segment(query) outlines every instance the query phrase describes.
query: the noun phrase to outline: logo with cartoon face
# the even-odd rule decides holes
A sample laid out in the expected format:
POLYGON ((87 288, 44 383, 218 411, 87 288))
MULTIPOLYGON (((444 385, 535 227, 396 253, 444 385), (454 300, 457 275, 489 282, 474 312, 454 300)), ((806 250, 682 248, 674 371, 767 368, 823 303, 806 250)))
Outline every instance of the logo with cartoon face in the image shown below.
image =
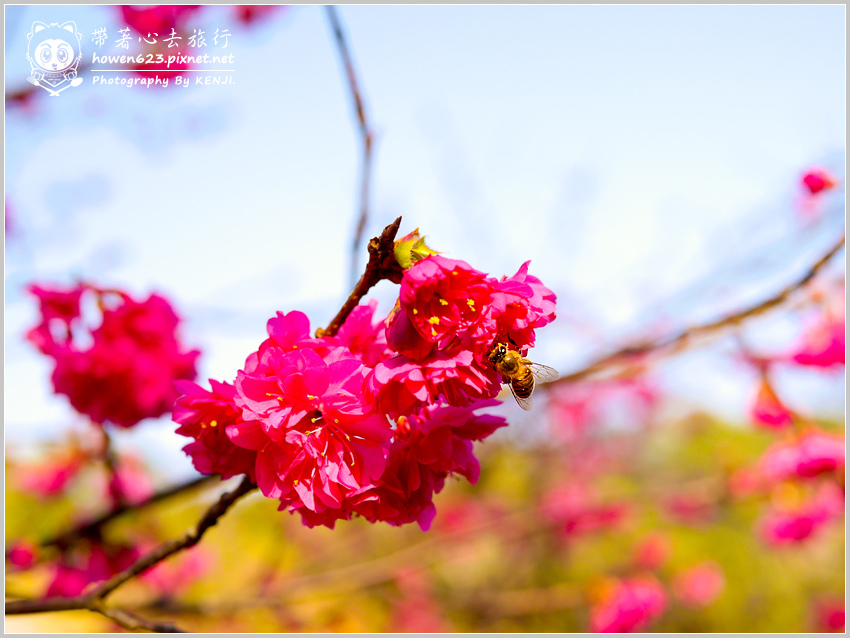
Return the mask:
POLYGON ((27 58, 31 66, 31 72, 27 81, 48 91, 50 95, 55 97, 68 88, 79 86, 84 80, 76 75, 82 57, 81 46, 82 35, 77 30, 74 21, 69 21, 60 25, 56 23, 47 24, 40 22, 34 22, 31 31, 28 35, 28 47, 27 58))

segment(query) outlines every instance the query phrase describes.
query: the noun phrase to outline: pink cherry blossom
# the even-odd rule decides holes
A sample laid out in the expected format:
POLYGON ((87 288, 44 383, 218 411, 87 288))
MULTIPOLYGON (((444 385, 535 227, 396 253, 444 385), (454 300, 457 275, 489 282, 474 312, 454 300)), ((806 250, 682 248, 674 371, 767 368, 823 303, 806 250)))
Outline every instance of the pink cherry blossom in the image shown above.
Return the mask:
POLYGON ((591 534, 619 527, 629 514, 629 508, 625 503, 605 502, 588 487, 575 483, 567 483, 559 486, 544 496, 541 505, 541 515, 555 526, 565 538, 591 534))
MULTIPOLYGON (((214 561, 212 554, 203 546, 196 546, 166 561, 159 562, 152 568, 141 575, 141 580, 161 595, 172 597, 180 595, 210 570, 214 561)), ((155 549, 156 543, 151 543, 143 548, 145 552, 155 549)))
POLYGON ((431 584, 422 572, 410 567, 403 567, 396 572, 395 581, 401 595, 393 601, 393 609, 390 621, 390 630, 394 632, 429 633, 442 633, 449 631, 449 627, 443 619, 440 609, 433 596, 431 584))
POLYGON ((33 566, 38 558, 39 552, 38 546, 26 539, 22 539, 11 543, 9 548, 6 553, 6 558, 13 567, 20 570, 26 570, 33 566))
POLYGON ((845 319, 843 312, 840 317, 828 314, 824 314, 809 322, 802 339, 790 356, 791 360, 800 365, 824 368, 828 368, 845 365, 845 319))
POLYGON ((643 569, 655 570, 663 566, 669 559, 672 552, 672 548, 670 538, 665 534, 658 532, 648 534, 642 539, 636 547, 633 554, 635 565, 643 569))
POLYGON ((759 463, 760 473, 770 481, 780 481, 796 478, 811 478, 824 473, 833 473, 845 467, 845 440, 843 435, 834 435, 812 429, 802 435, 775 444, 766 451, 759 463))
POLYGON ((441 491, 449 474, 461 475, 474 484, 480 475, 480 466, 473 453, 473 441, 482 440, 507 423, 503 418, 474 412, 499 403, 494 400, 480 402, 464 407, 427 407, 409 418, 400 417, 384 475, 369 499, 362 502, 356 511, 372 522, 380 520, 396 526, 416 521, 424 531, 429 529, 436 512, 432 496, 441 491))
POLYGON ((367 305, 358 305, 351 313, 341 327, 334 338, 328 339, 331 343, 348 348, 352 354, 360 358, 365 366, 373 368, 379 363, 392 355, 387 343, 386 327, 383 322, 374 322, 374 314, 378 304, 374 300, 367 305))
POLYGON ((704 561, 676 575, 673 582, 673 590, 678 598, 684 605, 694 607, 704 607, 714 602, 721 595, 726 583, 723 569, 719 564, 713 561, 704 561))
POLYGON ((247 369, 238 373, 235 386, 246 423, 231 425, 227 434, 236 444, 258 452, 256 468, 257 483, 264 495, 281 500, 281 507, 300 512, 305 524, 333 526, 336 520, 350 518, 353 506, 380 477, 385 467, 392 430, 386 418, 375 413, 372 405, 363 400, 363 381, 369 369, 345 347, 331 347, 323 359, 317 351, 307 348, 287 352, 269 345, 247 369))
POLYGON ((834 596, 827 596, 819 599, 814 602, 813 609, 815 620, 815 630, 819 632, 845 632, 845 602, 843 597, 834 596))
POLYGON ((834 484, 823 483, 814 496, 796 504, 773 505, 760 522, 761 535, 768 544, 779 547, 795 545, 821 533, 827 525, 842 515, 844 511, 844 491, 834 484))
POLYGON ((757 424, 768 429, 779 430, 786 428, 793 423, 793 413, 781 402, 767 383, 761 381, 756 390, 755 397, 752 403, 751 418, 757 424))
POLYGON ((225 479, 241 474, 246 474, 253 479, 255 475, 256 451, 245 449, 232 442, 227 435, 227 427, 243 423, 242 411, 235 403, 235 389, 233 385, 209 379, 212 390, 207 390, 190 381, 176 381, 176 387, 182 395, 176 402, 173 412, 173 420, 180 425, 175 431, 181 435, 194 439, 182 449, 191 459, 196 470, 203 474, 219 474, 225 479))
POLYGON ((428 341, 437 342, 456 337, 478 322, 490 303, 496 288, 496 280, 473 268, 465 262, 433 255, 418 262, 404 273, 399 296, 401 307, 422 337, 428 341))
POLYGON ((54 596, 69 597, 80 595, 89 584, 105 580, 131 566, 139 558, 139 551, 133 547, 121 545, 106 545, 96 543, 84 548, 76 547, 74 553, 65 553, 54 567, 52 579, 45 594, 48 598, 54 596))
POLYGON ((105 483, 106 496, 114 503, 138 504, 145 501, 154 494, 154 486, 150 476, 142 461, 134 455, 128 454, 117 455, 115 471, 105 483))
POLYGON ((608 583, 600 601, 592 606, 591 613, 590 630, 594 632, 635 632, 645 630, 651 623, 662 615, 666 609, 668 601, 666 592, 659 582, 653 576, 639 576, 630 579, 616 580, 608 583))
POLYGON ((811 195, 816 195, 824 191, 834 188, 838 185, 838 181, 827 170, 820 168, 812 168, 805 173, 801 178, 801 182, 811 195))
MULTIPOLYGON (((528 274, 529 260, 520 267, 516 274, 510 277, 504 277, 499 281, 482 324, 488 328, 484 333, 493 333, 489 339, 483 339, 486 346, 494 342, 502 343, 513 343, 524 355, 535 343, 535 330, 555 320, 556 295, 536 277, 528 274)), ((480 329, 476 337, 482 334, 480 329)))
POLYGON ((378 411, 388 414, 392 417, 409 414, 424 406, 441 400, 453 406, 464 406, 474 401, 494 398, 501 389, 499 376, 493 368, 479 365, 471 350, 436 351, 417 363, 402 355, 396 356, 378 364, 367 380, 367 393, 370 398, 374 398, 378 411))
POLYGON ((119 5, 118 8, 125 24, 142 36, 148 37, 152 34, 159 34, 163 39, 170 34, 171 29, 179 27, 189 15, 201 8, 201 5, 161 5, 147 6, 119 5))
POLYGON ((42 323, 28 333, 28 339, 56 361, 52 379, 55 393, 67 395, 73 408, 99 425, 108 423, 128 429, 146 418, 157 417, 171 410, 177 393, 173 386, 175 379, 194 379, 197 351, 184 351, 176 336, 179 320, 168 301, 157 295, 151 295, 145 302, 137 302, 125 293, 118 291, 103 291, 88 285, 81 285, 69 291, 52 290, 48 296, 42 288, 33 286, 29 289, 40 298, 42 310, 42 323), (90 344, 81 345, 69 327, 76 317, 70 316, 79 312, 79 296, 85 293, 95 295, 102 312, 101 325, 91 330, 89 336, 90 344), (55 333, 49 323, 57 319, 67 322, 66 330, 55 333), (65 299, 56 301, 63 293, 65 299))
POLYGON ((54 497, 63 494, 73 480, 83 469, 89 459, 83 450, 75 447, 56 451, 43 460, 33 464, 26 464, 15 467, 14 472, 15 481, 22 490, 46 498, 54 497))

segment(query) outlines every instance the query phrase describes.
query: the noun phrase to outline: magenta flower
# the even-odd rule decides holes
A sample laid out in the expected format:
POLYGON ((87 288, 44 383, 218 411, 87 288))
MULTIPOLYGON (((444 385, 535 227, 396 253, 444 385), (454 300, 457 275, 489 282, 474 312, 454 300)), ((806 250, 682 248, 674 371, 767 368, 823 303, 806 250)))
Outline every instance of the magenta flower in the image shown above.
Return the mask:
POLYGON ((374 314, 378 304, 374 300, 367 305, 359 305, 353 310, 339 330, 334 338, 328 338, 329 342, 346 347, 368 367, 373 368, 379 363, 393 355, 387 344, 386 326, 381 322, 374 323, 374 314))
POLYGON ((552 524, 556 525, 563 536, 567 537, 591 534, 619 527, 629 514, 629 507, 623 503, 604 503, 588 488, 579 484, 567 484, 558 487, 545 496, 541 505, 541 515, 552 524))
POLYGON ((773 506, 760 521, 761 535, 768 544, 775 546, 787 546, 797 544, 819 534, 828 524, 841 516, 844 511, 844 493, 836 484, 823 483, 813 497, 797 504, 773 506))
POLYGON ((811 195, 816 195, 824 191, 834 188, 838 185, 836 178, 832 176, 829 172, 821 168, 812 168, 805 173, 801 179, 801 182, 811 195))
POLYGON ((78 288, 68 291, 46 288, 36 285, 30 285, 26 289, 39 299, 42 322, 27 333, 26 338, 38 348, 43 354, 50 354, 56 346, 52 331, 60 331, 63 335, 63 342, 71 339, 71 323, 80 316, 80 301, 84 288, 78 288))
POLYGON ((781 402, 768 384, 763 381, 759 383, 751 409, 751 418, 756 424, 769 429, 779 430, 789 427, 793 422, 793 413, 785 406, 781 402))
POLYGON ((524 353, 535 344, 535 329, 542 327, 555 319, 556 296, 551 290, 544 286, 538 278, 528 274, 529 260, 520 267, 516 274, 509 278, 504 277, 498 283, 485 317, 476 336, 479 341, 483 334, 483 341, 486 347, 495 342, 502 343, 513 343, 524 353))
POLYGON ((47 296, 42 288, 33 286, 29 289, 40 298, 42 309, 42 323, 26 335, 30 341, 56 361, 52 379, 55 393, 68 396, 72 407, 98 424, 110 423, 120 427, 131 427, 143 419, 157 417, 171 410, 177 394, 172 384, 176 379, 194 379, 197 350, 184 352, 175 335, 179 319, 165 298, 153 295, 140 304, 123 292, 103 291, 84 285, 66 293, 54 290, 47 296), (70 329, 70 324, 79 312, 79 296, 87 292, 97 295, 102 314, 102 324, 90 332, 91 344, 86 347, 79 346, 70 329), (67 323, 64 330, 55 331, 50 327, 57 319, 67 323))
POLYGON ((49 498, 63 494, 73 480, 83 469, 89 457, 79 448, 73 447, 57 451, 40 463, 17 466, 14 471, 15 481, 21 489, 44 498, 49 498))
POLYGON ((16 569, 21 570, 26 570, 33 566, 38 558, 39 552, 39 547, 27 539, 22 539, 11 543, 6 553, 6 558, 10 564, 16 569))
POLYGON ((172 418, 180 426, 175 430, 178 434, 192 438, 192 442, 182 449, 191 459, 196 470, 203 474, 219 474, 225 479, 241 474, 246 474, 253 479, 256 460, 256 451, 243 448, 233 443, 227 436, 227 427, 243 423, 242 411, 235 403, 235 389, 233 385, 209 379, 212 390, 207 390, 190 381, 176 381, 176 388, 183 395, 176 401, 172 418))
POLYGON ((774 444, 765 453, 759 463, 760 472, 767 480, 780 481, 796 478, 811 478, 824 473, 833 473, 845 467, 845 440, 843 435, 832 435, 814 429, 800 436, 774 444))
POLYGON ((433 255, 418 262, 404 273, 399 297, 401 306, 416 329, 425 340, 435 342, 453 339, 477 323, 491 302, 492 296, 496 289, 496 280, 474 269, 465 262, 446 258, 439 255, 433 255))
POLYGON ((719 598, 726 584, 724 572, 721 566, 713 561, 704 561, 676 575, 673 582, 673 589, 677 597, 684 605, 692 607, 703 607, 709 605, 719 598))
POLYGON ((591 607, 590 630, 594 632, 605 632, 609 633, 642 631, 663 614, 667 606, 667 595, 661 584, 653 576, 642 576, 629 579, 613 580, 606 584, 600 600, 591 607))
POLYGON ((839 318, 826 314, 821 317, 809 323, 801 341, 790 358, 799 365, 827 368, 845 365, 845 319, 843 315, 839 318))
POLYGON ((460 474, 474 485, 480 474, 480 466, 473 452, 473 441, 482 440, 507 423, 502 417, 484 414, 479 416, 475 411, 497 404, 494 399, 462 407, 426 407, 411 417, 399 417, 394 441, 391 446, 386 470, 379 485, 368 498, 357 508, 357 512, 372 522, 380 520, 396 526, 416 521, 423 530, 428 530, 436 512, 432 496, 441 491, 449 474, 460 474))
POLYGON ((494 369, 480 365, 475 361, 472 351, 466 350, 436 351, 421 361, 415 362, 400 354, 379 364, 367 380, 367 392, 370 398, 374 398, 378 411, 394 417, 411 414, 426 405, 443 401, 453 406, 465 406, 475 401, 493 398, 499 393, 501 387, 499 377, 494 369))
POLYGON ((53 596, 70 597, 80 595, 89 584, 105 580, 117 574, 131 566, 140 557, 137 548, 121 545, 111 545, 107 546, 97 542, 83 551, 78 550, 71 554, 67 553, 63 555, 55 567, 52 579, 45 594, 48 598, 53 596))
POLYGON ((386 418, 378 415, 363 397, 363 381, 368 369, 345 348, 337 347, 328 351, 324 359, 312 349, 294 350, 286 353, 269 348, 260 356, 255 370, 240 371, 235 384, 244 418, 257 423, 237 424, 227 429, 234 443, 258 451, 256 475, 257 483, 264 495, 281 500, 281 507, 300 512, 307 525, 323 524, 332 528, 336 520, 350 518, 353 507, 365 491, 374 486, 384 470, 392 431, 386 418))

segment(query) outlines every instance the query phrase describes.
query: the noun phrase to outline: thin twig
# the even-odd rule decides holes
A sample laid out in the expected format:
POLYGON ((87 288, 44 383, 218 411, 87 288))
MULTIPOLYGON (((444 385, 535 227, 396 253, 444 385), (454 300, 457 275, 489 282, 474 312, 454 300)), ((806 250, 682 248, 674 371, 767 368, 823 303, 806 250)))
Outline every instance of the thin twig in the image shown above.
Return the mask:
POLYGON ((68 546, 78 539, 96 537, 102 527, 114 519, 128 512, 140 510, 148 506, 219 479, 217 475, 212 476, 202 476, 182 484, 171 487, 156 493, 143 501, 135 504, 126 504, 115 508, 92 521, 41 542, 40 545, 44 547, 55 546, 62 548, 68 546))
POLYGON ((748 319, 761 314, 781 304, 798 289, 805 287, 845 244, 845 238, 843 234, 839 241, 834 245, 807 270, 802 277, 793 282, 772 296, 754 305, 713 321, 689 327, 670 337, 658 341, 631 345, 596 360, 577 371, 564 375, 557 381, 546 385, 553 385, 578 381, 615 366, 626 364, 639 357, 662 350, 677 351, 686 347, 694 338, 718 332, 724 328, 737 325, 748 319))
POLYGON ((351 249, 350 280, 353 286, 355 274, 357 270, 357 253, 368 221, 370 198, 370 188, 372 169, 372 156, 374 136, 366 115, 365 102, 359 85, 346 39, 335 7, 327 4, 325 8, 332 29, 340 58, 344 67, 353 108, 356 116, 362 147, 362 156, 359 213, 351 249))
POLYGON ((128 628, 150 628, 155 624, 129 612, 105 607, 105 598, 122 585, 175 553, 192 547, 197 544, 208 529, 215 525, 218 521, 238 499, 257 488, 249 478, 245 477, 237 488, 222 495, 218 501, 208 509, 195 528, 187 532, 179 539, 167 542, 138 560, 130 567, 95 587, 88 593, 69 598, 54 597, 41 599, 12 601, 6 602, 5 613, 9 615, 71 610, 87 610, 100 613, 128 628))
POLYGON ((316 332, 316 337, 327 336, 334 336, 352 311, 363 297, 375 284, 384 279, 399 283, 404 272, 395 258, 394 243, 402 218, 398 217, 393 223, 384 228, 380 236, 371 239, 368 246, 369 260, 363 274, 351 294, 326 329, 319 328, 316 332))

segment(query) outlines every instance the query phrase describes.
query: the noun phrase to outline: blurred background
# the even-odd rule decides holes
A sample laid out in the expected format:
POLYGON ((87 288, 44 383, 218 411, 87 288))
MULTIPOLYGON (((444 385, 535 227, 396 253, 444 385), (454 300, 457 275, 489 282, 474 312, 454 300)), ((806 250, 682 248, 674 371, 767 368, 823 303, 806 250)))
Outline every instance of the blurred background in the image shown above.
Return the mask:
MULTIPOLYGON (((558 294, 558 320, 541 332, 531 358, 567 374, 624 345, 664 337, 756 304, 797 279, 843 235, 845 222, 845 6, 467 6, 339 7, 376 143, 366 240, 401 214, 403 234, 418 227, 433 248, 497 277, 514 274, 522 263, 558 294), (813 190, 800 180, 813 168, 835 178, 833 187, 813 190)), ((844 437, 844 253, 842 249, 813 285, 783 306, 697 348, 647 362, 613 379, 540 390, 535 411, 525 415, 509 400, 498 409, 512 424, 478 448, 483 476, 476 487, 454 482, 436 499, 438 515, 431 533, 345 522, 334 531, 308 528, 253 496, 200 547, 195 580, 163 592, 146 613, 180 617, 195 631, 580 631, 604 628, 605 605, 632 596, 664 597, 649 626, 658 631, 806 631, 844 622, 843 454, 840 501, 822 484, 736 492, 730 477, 753 466, 783 435, 759 425, 759 397, 767 377, 760 357, 774 357, 768 388, 799 422, 844 437), (825 509, 810 533, 778 548, 762 533, 766 508, 793 502, 797 512, 810 497, 825 509), (825 313, 837 317, 840 305, 841 365, 788 364, 825 313)), ((128 52, 115 46, 128 19, 118 6, 5 6, 5 353, 4 418, 7 468, 89 427, 50 385, 51 362, 22 338, 38 320, 38 306, 25 286, 90 281, 144 298, 153 291, 169 297, 181 317, 182 342, 201 351, 198 377, 230 381, 265 335, 265 322, 277 311, 303 310, 314 328, 327 323, 351 290, 350 248, 358 210, 360 144, 347 83, 323 7, 204 6, 183 15, 175 26, 180 33, 228 31, 227 46, 208 50, 234 55, 230 84, 162 87, 95 85, 90 56, 150 51, 134 31, 128 52), (82 35, 83 83, 54 97, 28 83, 27 37, 34 23, 71 21, 82 35), (98 47, 92 35, 103 27, 109 38, 98 47)), ((116 448, 139 459, 157 488, 197 476, 168 417, 113 435, 116 448)), ((202 496, 146 510, 144 528, 151 538, 169 538, 197 519, 202 496)), ((18 514, 43 504, 7 479, 7 541, 33 532, 32 519, 18 514)), ((53 497, 36 536, 75 520, 85 496, 53 497)), ((60 616, 6 619, 12 630, 44 630, 60 616)), ((390 311, 398 290, 386 281, 373 291, 381 313, 390 311)), ((64 619, 82 630, 107 629, 108 622, 79 612, 64 619)), ((15 586, 35 594, 48 576, 34 570, 15 586)), ((139 588, 126 595, 139 609, 152 598, 139 588)), ((200 66, 180 77, 206 76, 200 66)))

